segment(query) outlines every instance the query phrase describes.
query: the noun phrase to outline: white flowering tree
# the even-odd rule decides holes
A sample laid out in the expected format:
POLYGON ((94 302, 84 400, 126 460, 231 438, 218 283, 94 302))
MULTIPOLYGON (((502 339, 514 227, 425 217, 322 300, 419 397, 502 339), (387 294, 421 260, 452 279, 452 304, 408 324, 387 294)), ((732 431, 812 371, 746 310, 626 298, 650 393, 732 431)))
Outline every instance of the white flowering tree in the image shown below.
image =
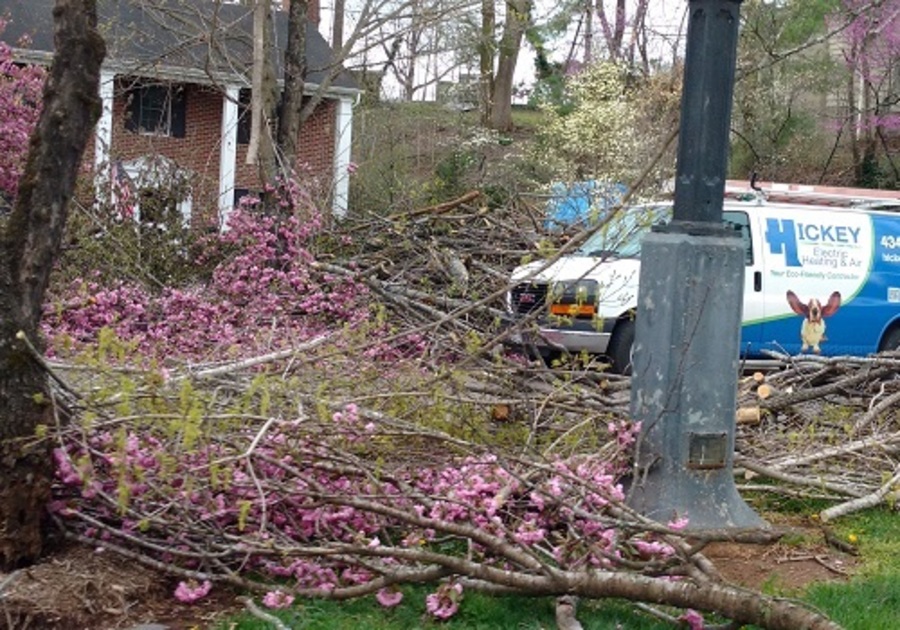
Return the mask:
MULTIPOLYGON (((601 62, 592 65, 570 80, 566 90, 565 102, 561 105, 549 104, 543 106, 549 119, 540 134, 536 159, 546 175, 552 178, 570 180, 599 179, 631 183, 673 135, 677 125, 678 90, 676 81, 669 75, 638 79, 628 74, 624 66, 608 62, 601 62)), ((657 161, 654 175, 662 179, 671 163, 657 161)))

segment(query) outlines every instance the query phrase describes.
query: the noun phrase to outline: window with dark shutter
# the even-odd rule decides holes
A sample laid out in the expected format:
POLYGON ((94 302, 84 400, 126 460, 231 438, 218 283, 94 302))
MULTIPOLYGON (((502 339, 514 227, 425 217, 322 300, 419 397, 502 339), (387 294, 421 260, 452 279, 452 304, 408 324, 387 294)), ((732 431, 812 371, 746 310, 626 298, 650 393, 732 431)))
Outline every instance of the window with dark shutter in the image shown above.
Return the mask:
POLYGON ((127 130, 138 133, 162 135, 184 138, 186 131, 186 93, 185 86, 154 83, 137 84, 129 93, 125 125, 127 130))
POLYGON ((258 197, 258 193, 255 192, 247 188, 235 188, 233 192, 233 201, 232 205, 236 208, 240 206, 241 202, 244 197, 258 197))
POLYGON ((170 135, 177 138, 184 138, 186 134, 186 88, 182 85, 178 85, 170 87, 170 135))
MULTIPOLYGON (((252 124, 252 90, 248 88, 239 89, 238 113, 237 143, 246 145, 250 143, 252 124)), ((270 121, 270 125, 273 136, 277 134, 277 130, 280 123, 282 108, 282 103, 279 99, 273 115, 270 121)))
POLYGON ((251 103, 251 89, 239 89, 238 110, 237 144, 249 144, 251 135, 252 120, 251 103))

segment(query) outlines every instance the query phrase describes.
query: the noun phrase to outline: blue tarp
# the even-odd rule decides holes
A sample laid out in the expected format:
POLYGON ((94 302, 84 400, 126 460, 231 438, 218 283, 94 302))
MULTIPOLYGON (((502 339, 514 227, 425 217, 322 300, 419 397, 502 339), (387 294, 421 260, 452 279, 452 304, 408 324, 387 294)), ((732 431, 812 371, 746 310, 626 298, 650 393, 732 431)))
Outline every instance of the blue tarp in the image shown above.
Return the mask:
POLYGON ((627 191, 627 187, 623 183, 588 180, 570 183, 556 183, 552 185, 546 208, 545 228, 550 231, 559 231, 574 226, 583 227, 595 222, 604 215, 606 210, 620 203, 627 191))

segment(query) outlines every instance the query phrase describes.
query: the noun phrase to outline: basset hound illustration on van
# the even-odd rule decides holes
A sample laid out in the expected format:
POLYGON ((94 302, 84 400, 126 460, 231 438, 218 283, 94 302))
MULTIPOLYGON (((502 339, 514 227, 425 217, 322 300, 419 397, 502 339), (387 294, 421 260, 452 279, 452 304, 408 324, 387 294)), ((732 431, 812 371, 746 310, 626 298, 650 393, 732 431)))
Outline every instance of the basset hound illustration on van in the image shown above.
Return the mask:
POLYGON ((831 316, 837 311, 841 303, 841 294, 836 291, 831 294, 824 307, 818 299, 812 298, 806 303, 802 302, 794 292, 789 290, 787 294, 787 300, 792 310, 804 318, 800 333, 802 344, 801 352, 806 352, 810 347, 815 354, 821 353, 820 343, 827 340, 825 336, 825 325, 824 318, 831 316))

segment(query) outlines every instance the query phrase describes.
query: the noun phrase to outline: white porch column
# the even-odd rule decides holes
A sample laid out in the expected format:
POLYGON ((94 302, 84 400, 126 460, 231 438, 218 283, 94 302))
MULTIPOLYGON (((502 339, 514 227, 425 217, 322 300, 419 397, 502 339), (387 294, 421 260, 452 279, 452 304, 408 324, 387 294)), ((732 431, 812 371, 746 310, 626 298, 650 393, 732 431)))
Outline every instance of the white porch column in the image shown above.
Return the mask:
POLYGON ((101 115, 96 126, 95 135, 94 175, 97 201, 109 202, 107 194, 109 190, 104 191, 104 186, 108 186, 110 182, 111 165, 110 161, 113 124, 114 82, 115 74, 108 71, 101 70, 99 92, 102 105, 101 115))
POLYGON ((334 188, 332 212, 335 219, 340 219, 346 216, 349 200, 349 168, 351 160, 352 130, 352 113, 353 99, 349 97, 341 97, 338 102, 336 118, 334 165, 334 188))
POLYGON ((219 187, 219 224, 220 230, 226 230, 228 218, 233 209, 233 202, 235 178, 237 143, 239 86, 228 86, 223 97, 223 105, 221 121, 219 187))

